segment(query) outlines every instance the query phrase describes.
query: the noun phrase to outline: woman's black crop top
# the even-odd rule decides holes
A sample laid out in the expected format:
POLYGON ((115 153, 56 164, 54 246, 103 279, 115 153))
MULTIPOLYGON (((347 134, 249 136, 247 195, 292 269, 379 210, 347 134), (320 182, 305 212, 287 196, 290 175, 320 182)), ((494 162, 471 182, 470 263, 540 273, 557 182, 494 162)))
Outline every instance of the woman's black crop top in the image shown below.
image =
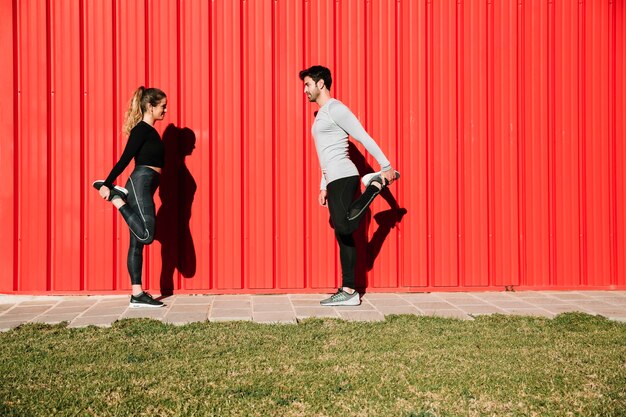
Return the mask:
POLYGON ((140 121, 131 131, 128 141, 122 155, 117 163, 113 168, 103 184, 110 189, 113 188, 113 183, 129 164, 134 157, 136 165, 145 165, 162 168, 164 164, 164 146, 156 129, 144 121, 140 121))

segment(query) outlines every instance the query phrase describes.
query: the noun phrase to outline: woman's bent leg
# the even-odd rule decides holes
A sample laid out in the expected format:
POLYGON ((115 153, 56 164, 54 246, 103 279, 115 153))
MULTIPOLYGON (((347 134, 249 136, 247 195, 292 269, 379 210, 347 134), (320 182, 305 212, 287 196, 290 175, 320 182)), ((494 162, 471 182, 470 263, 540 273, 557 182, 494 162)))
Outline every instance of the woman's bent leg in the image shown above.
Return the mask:
POLYGON ((126 185, 129 192, 127 203, 120 208, 120 212, 129 227, 132 234, 144 245, 150 244, 154 240, 154 236, 156 221, 156 213, 153 198, 154 193, 158 185, 158 178, 159 174, 147 167, 137 167, 131 175, 126 185))

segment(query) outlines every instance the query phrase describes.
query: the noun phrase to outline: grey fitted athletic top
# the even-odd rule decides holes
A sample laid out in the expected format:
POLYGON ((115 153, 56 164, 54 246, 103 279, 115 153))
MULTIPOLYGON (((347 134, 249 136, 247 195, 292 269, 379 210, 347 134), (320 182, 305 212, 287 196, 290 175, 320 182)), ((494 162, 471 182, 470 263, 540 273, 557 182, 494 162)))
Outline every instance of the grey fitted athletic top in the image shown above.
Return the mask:
POLYGON ((326 190, 326 184, 338 179, 352 176, 359 175, 357 168, 349 158, 348 151, 348 134, 363 145, 366 149, 376 160, 383 171, 391 170, 391 165, 377 144, 365 130, 350 109, 340 101, 332 98, 319 109, 311 130, 314 138, 322 172, 320 190, 326 190))

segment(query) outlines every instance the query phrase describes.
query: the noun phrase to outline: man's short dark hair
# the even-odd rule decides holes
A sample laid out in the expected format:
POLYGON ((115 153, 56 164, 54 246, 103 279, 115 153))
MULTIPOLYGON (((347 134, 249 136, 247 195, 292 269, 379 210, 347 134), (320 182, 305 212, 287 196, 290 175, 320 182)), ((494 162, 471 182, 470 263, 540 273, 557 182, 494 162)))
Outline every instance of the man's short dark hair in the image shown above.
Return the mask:
POLYGON ((330 90, 332 83, 331 71, 327 67, 316 65, 311 67, 304 70, 300 71, 299 76, 301 80, 308 76, 316 83, 321 79, 323 80, 326 87, 330 90))

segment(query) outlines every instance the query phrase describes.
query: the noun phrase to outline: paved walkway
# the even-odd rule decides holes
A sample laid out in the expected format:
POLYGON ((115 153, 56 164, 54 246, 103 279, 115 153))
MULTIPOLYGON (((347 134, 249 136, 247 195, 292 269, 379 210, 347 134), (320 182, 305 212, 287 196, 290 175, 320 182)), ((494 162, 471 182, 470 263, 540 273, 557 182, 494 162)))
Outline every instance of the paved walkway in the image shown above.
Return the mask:
POLYGON ((601 315, 613 320, 626 322, 626 291, 546 291, 542 292, 406 293, 370 293, 363 295, 361 306, 349 307, 321 307, 318 302, 328 294, 250 295, 175 295, 163 299, 167 306, 159 309, 128 309, 129 296, 22 296, 0 295, 0 331, 5 331, 28 322, 51 323, 69 322, 69 327, 109 326, 117 320, 127 318, 153 318, 167 323, 180 324, 203 321, 219 321, 244 320, 262 323, 296 323, 302 319, 313 317, 327 317, 358 321, 379 321, 391 314, 406 314, 439 316, 470 320, 477 315, 496 313, 539 316, 551 318, 560 313, 576 311, 601 315))

